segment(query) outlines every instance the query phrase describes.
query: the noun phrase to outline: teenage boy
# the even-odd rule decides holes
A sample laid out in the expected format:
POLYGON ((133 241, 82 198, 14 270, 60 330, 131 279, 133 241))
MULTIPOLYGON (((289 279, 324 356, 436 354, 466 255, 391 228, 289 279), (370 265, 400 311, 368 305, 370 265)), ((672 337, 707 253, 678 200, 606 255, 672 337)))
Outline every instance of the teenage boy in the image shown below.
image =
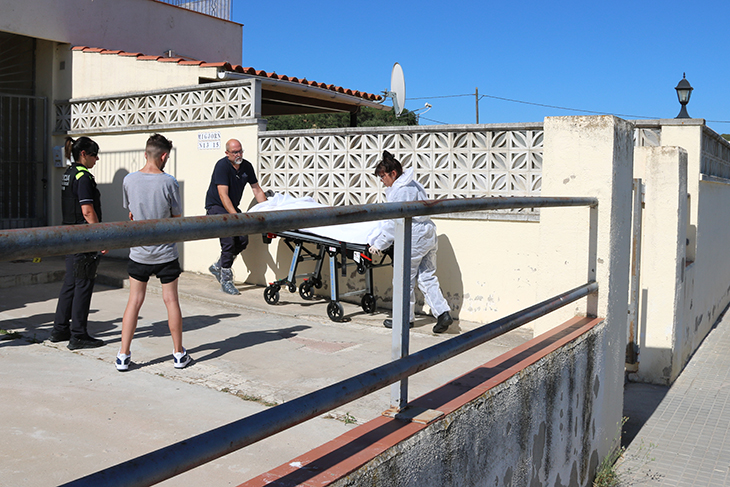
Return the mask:
MULTIPOLYGON (((182 345, 182 317, 178 295, 178 280, 181 270, 178 260, 179 255, 175 243, 134 247, 130 248, 128 271, 130 278, 130 295, 123 317, 122 328, 121 347, 116 359, 116 368, 120 371, 128 370, 131 360, 131 343, 137 326, 139 313, 145 298, 148 280, 153 273, 161 282, 163 300, 167 309, 168 325, 173 343, 173 363, 175 368, 185 368, 192 360, 182 345)), ((178 217, 182 215, 178 183, 174 177, 164 172, 164 168, 170 156, 173 143, 160 134, 153 134, 147 141, 145 152, 146 165, 140 170, 127 175, 123 181, 123 206, 129 210, 129 219, 134 221, 178 217)))

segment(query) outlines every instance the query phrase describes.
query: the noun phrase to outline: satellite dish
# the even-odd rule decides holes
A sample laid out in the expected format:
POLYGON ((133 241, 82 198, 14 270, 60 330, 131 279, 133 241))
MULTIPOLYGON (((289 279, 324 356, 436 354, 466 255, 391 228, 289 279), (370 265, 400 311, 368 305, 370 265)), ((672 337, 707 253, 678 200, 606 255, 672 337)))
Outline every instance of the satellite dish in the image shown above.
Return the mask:
POLYGON ((385 95, 392 98, 393 102, 393 107, 396 117, 400 116, 403 110, 406 99, 405 83, 403 71, 399 63, 396 62, 392 68, 391 79, 391 84, 390 91, 385 95))

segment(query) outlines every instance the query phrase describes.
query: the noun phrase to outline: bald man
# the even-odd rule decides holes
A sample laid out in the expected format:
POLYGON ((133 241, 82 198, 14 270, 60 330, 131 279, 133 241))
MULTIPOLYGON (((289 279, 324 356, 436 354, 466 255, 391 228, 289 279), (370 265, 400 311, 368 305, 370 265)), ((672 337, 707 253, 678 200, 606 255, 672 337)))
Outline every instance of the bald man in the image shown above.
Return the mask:
MULTIPOLYGON (((253 167, 247 160, 243 159, 243 149, 241 143, 235 139, 231 139, 226 144, 225 156, 216 162, 207 194, 205 207, 208 215, 240 213, 239 204, 246 184, 250 185, 256 199, 259 203, 268 200, 258 182, 253 167)), ((235 295, 241 294, 233 283, 232 265, 237 255, 241 253, 248 245, 248 235, 241 236, 220 238, 221 252, 219 260, 210 266, 209 270, 217 279, 221 285, 222 291, 228 294, 235 295)))

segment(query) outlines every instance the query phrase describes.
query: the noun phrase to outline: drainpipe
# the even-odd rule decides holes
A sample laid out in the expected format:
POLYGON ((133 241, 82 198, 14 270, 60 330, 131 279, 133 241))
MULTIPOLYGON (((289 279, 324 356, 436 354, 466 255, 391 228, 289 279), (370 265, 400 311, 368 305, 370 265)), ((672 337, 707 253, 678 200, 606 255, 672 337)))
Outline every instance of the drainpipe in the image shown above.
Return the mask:
POLYGON ((639 353, 638 338, 638 328, 637 323, 639 304, 640 280, 641 239, 642 235, 642 210, 644 202, 644 186, 641 179, 633 179, 633 210, 632 243, 631 276, 628 315, 628 339, 626 349, 625 367, 627 372, 637 372, 639 364, 638 357, 639 353))

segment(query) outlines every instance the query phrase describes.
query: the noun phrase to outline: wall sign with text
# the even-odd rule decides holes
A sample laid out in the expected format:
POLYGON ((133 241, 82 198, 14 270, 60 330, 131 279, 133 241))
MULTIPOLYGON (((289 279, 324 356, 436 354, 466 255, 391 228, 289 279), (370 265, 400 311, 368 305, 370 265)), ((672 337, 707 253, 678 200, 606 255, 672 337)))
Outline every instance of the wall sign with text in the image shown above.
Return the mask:
POLYGON ((219 131, 213 131, 209 132, 204 132, 198 133, 198 150, 219 150, 221 147, 221 136, 219 131))

